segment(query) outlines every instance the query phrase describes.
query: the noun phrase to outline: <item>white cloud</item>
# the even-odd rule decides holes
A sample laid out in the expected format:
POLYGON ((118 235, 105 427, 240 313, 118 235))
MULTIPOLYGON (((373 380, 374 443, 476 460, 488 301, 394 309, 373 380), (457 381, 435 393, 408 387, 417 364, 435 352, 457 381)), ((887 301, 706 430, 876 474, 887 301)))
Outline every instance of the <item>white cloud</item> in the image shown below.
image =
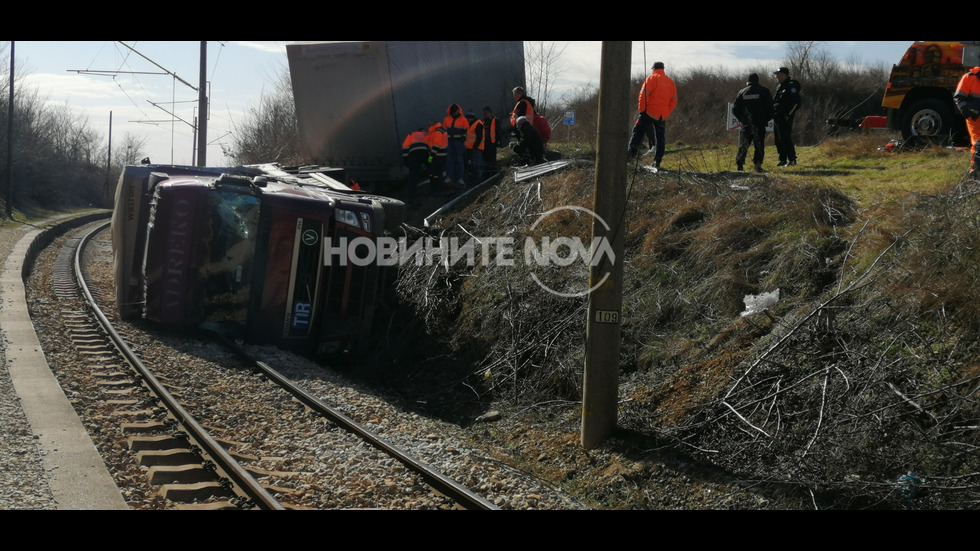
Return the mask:
POLYGON ((233 41, 232 44, 250 49, 261 51, 267 53, 280 53, 285 55, 286 51, 285 45, 289 42, 273 41, 233 41))

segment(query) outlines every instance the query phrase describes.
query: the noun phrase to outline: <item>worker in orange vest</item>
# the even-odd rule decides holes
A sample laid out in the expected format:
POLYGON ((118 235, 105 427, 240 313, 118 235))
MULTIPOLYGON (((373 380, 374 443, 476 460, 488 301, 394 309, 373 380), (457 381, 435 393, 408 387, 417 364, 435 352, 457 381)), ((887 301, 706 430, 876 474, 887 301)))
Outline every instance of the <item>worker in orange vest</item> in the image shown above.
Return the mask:
POLYGON ((484 118, 483 119, 484 137, 483 142, 484 146, 482 163, 483 173, 481 177, 481 181, 487 179, 495 173, 497 169, 497 149, 501 142, 500 122, 494 115, 491 107, 487 106, 483 109, 484 118))
POLYGON ((470 176, 473 183, 477 183, 482 181, 482 161, 485 144, 484 143, 485 134, 482 119, 477 119, 473 111, 469 111, 465 114, 469 124, 465 142, 466 152, 466 161, 467 171, 470 176))
POLYGON ((522 116, 533 124, 535 111, 535 100, 527 95, 523 87, 518 86, 513 89, 513 96, 516 103, 510 115, 511 132, 515 137, 519 136, 517 119, 522 116))
POLYGON ((428 176, 428 169, 429 147, 426 140, 427 135, 423 126, 407 135, 402 144, 402 150, 403 160, 408 171, 407 183, 410 191, 425 180, 428 176))
POLYGON ((647 77, 641 88, 638 99, 638 116, 634 125, 629 146, 629 155, 632 159, 638 156, 638 148, 651 124, 655 132, 656 140, 655 158, 653 166, 659 169, 665 150, 665 122, 671 114, 677 103, 677 93, 674 81, 666 75, 664 63, 659 61, 654 63, 651 74, 647 77))
POLYGON ((448 140, 446 159, 446 178, 445 183, 452 187, 465 187, 464 177, 465 163, 465 140, 469 125, 460 105, 452 103, 447 109, 447 114, 443 120, 442 125, 446 132, 448 140))
POLYGON ((980 150, 978 146, 980 142, 980 67, 975 67, 961 77, 953 96, 954 103, 959 111, 966 119, 966 125, 970 136, 973 153, 969 171, 969 178, 974 179, 978 176, 976 172, 980 163, 980 150))
POLYGON ((443 177, 446 160, 448 141, 446 133, 439 122, 430 122, 427 134, 426 141, 429 148, 429 175, 431 184, 435 187, 440 187, 443 181, 443 177))

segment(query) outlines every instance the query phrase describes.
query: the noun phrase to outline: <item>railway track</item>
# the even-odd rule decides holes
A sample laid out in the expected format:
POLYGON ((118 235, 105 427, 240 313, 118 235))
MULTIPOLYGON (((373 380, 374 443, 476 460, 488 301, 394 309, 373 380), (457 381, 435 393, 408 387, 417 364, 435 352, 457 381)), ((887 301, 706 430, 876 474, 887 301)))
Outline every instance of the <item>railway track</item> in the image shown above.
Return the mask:
POLYGON ((250 358, 244 349, 227 342, 233 351, 194 334, 172 335, 126 322, 114 330, 112 310, 105 307, 107 284, 95 273, 111 271, 106 224, 90 226, 67 237, 58 252, 50 288, 54 299, 41 300, 38 314, 61 326, 73 345, 56 353, 64 358, 58 380, 71 392, 77 409, 84 409, 93 438, 102 438, 108 464, 118 464, 121 479, 134 483, 128 493, 144 495, 127 500, 154 503, 160 508, 247 508, 280 509, 372 508, 498 509, 494 504, 350 418, 317 395, 294 384, 267 362, 250 358), (92 288, 78 293, 73 283, 92 279, 92 288), (337 479, 348 481, 348 487, 336 486, 337 479))

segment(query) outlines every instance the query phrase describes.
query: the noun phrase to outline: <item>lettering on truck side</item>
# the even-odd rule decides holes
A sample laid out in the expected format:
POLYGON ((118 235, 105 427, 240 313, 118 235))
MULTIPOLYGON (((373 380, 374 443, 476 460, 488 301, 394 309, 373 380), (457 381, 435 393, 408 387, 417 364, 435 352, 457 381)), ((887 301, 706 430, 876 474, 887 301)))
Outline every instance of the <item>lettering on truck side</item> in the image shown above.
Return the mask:
POLYGON ((164 285, 164 296, 169 298, 170 302, 166 302, 166 308, 172 308, 178 306, 183 295, 184 285, 186 277, 186 263, 189 246, 188 238, 190 222, 191 207, 189 201, 182 199, 175 203, 171 220, 171 225, 166 248, 167 255, 165 264, 164 285))
POLYGON ((127 204, 126 208, 128 221, 131 222, 135 219, 136 207, 136 200, 135 185, 129 185, 127 189, 127 204))

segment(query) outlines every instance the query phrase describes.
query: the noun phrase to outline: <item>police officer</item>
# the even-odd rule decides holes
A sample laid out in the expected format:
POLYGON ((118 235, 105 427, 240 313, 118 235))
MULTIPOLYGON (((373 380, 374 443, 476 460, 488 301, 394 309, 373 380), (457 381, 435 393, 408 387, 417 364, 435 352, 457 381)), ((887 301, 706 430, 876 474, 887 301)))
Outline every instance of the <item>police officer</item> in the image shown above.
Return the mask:
POLYGON ((759 84, 759 77, 755 72, 747 77, 747 86, 739 91, 733 105, 733 114, 741 125, 736 156, 737 171, 742 171, 750 143, 754 145, 753 163, 757 172, 763 172, 762 164, 764 159, 766 128, 774 113, 773 100, 770 91, 765 87, 759 84))
POLYGON ((781 67, 774 73, 778 82, 773 98, 774 104, 774 139, 779 157, 779 162, 777 166, 788 166, 796 164, 797 157, 792 135, 793 120, 798 110, 801 106, 800 83, 796 80, 790 77, 789 68, 781 67))

